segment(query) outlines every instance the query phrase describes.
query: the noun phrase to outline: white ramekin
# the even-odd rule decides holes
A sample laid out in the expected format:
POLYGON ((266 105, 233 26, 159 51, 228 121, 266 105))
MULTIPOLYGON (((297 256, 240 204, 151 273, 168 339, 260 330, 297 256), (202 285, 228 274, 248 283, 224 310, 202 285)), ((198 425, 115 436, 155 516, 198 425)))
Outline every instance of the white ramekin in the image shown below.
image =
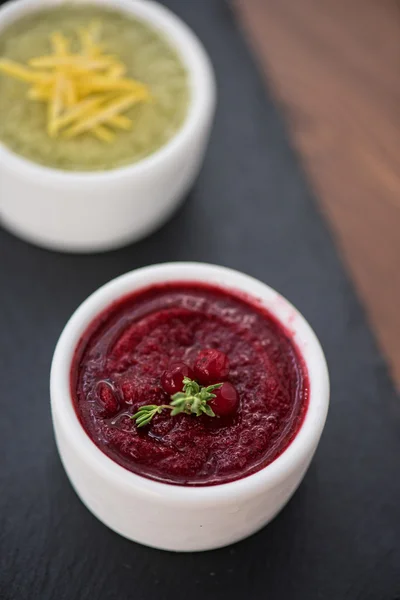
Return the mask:
POLYGON ((196 263, 168 263, 135 270, 108 283, 91 295, 76 311, 67 324, 56 347, 52 365, 50 386, 53 422, 58 449, 63 463, 71 482, 82 501, 102 522, 125 537, 149 546, 176 551, 195 551, 212 549, 230 544, 248 536, 265 525, 281 510, 301 482, 316 449, 325 423, 329 400, 329 378, 324 355, 315 334, 300 313, 274 290, 253 278, 239 272, 218 266, 196 263), (256 473, 234 482, 208 487, 187 487, 165 484, 145 478, 128 471, 106 456, 91 440, 82 427, 73 406, 70 391, 70 369, 75 348, 82 334, 97 315, 117 299, 133 291, 153 284, 168 281, 201 281, 243 291, 260 300, 293 334, 293 338, 304 358, 308 371, 310 386, 309 406, 302 426, 289 447, 272 463, 256 473))
MULTIPOLYGON (((51 249, 82 252, 107 250, 141 238, 160 226, 172 213, 184 197, 199 172, 210 133, 215 106, 216 89, 212 67, 204 49, 194 34, 182 21, 166 8, 149 0, 88 0, 88 2, 108 6, 136 16, 162 32, 176 49, 188 70, 191 96, 187 117, 181 129, 166 145, 145 159, 126 167, 100 172, 74 172, 48 168, 24 159, 0 144, 0 218, 5 227, 26 240, 51 249)), ((0 8, 0 31, 14 21, 41 8, 61 3, 66 0, 14 0, 0 8)))

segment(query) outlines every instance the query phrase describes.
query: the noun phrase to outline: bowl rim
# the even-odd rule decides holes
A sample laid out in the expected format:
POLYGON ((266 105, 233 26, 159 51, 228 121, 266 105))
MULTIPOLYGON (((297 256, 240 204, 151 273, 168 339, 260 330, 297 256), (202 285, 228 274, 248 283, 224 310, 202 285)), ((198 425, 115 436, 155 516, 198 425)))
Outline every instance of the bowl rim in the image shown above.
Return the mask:
POLYGON ((179 505, 219 502, 223 504, 230 501, 259 493, 271 488, 297 470, 305 470, 317 445, 325 423, 329 402, 329 374, 323 351, 315 334, 308 323, 297 309, 275 290, 253 277, 229 268, 211 264, 191 262, 176 262, 153 265, 133 270, 110 281, 91 294, 76 310, 67 323, 57 343, 52 362, 50 378, 50 389, 53 423, 61 424, 68 441, 87 465, 118 489, 128 490, 133 494, 144 494, 161 497, 164 503, 179 505), (83 428, 74 407, 70 391, 70 370, 75 349, 83 333, 96 316, 110 304, 127 294, 151 285, 168 281, 207 282, 217 285, 228 291, 232 289, 246 294, 260 302, 292 333, 294 342, 303 356, 308 372, 310 386, 309 403, 302 425, 291 443, 272 463, 252 474, 231 482, 207 486, 183 486, 156 481, 129 471, 111 459, 98 448, 83 428))
MULTIPOLYGON (((89 184, 95 181, 111 181, 117 178, 144 174, 166 161, 192 138, 197 128, 203 126, 213 111, 216 99, 216 91, 215 76, 209 56, 200 40, 185 22, 167 8, 153 0, 69 0, 70 4, 96 5, 127 13, 144 21, 164 35, 169 43, 174 47, 187 70, 189 79, 190 95, 186 116, 179 130, 159 149, 136 162, 112 169, 105 170, 71 171, 46 166, 26 158, 10 149, 0 141, 0 161, 7 167, 14 171, 24 171, 25 176, 39 180, 45 178, 61 184, 89 184)), ((63 4, 66 0, 11 0, 0 7, 0 32, 7 26, 25 16, 54 6, 63 4)))

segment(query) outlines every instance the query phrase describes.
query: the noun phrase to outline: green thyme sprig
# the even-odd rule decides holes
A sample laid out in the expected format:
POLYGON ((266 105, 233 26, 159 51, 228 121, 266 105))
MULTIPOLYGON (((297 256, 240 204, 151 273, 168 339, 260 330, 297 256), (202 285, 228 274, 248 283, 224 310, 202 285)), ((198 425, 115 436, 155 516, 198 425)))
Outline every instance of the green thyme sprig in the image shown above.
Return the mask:
POLYGON ((149 405, 145 405, 140 407, 140 409, 130 418, 136 421, 137 427, 142 427, 148 425, 156 414, 161 412, 166 409, 171 407, 168 405, 155 405, 151 404, 149 405))
POLYGON ((135 421, 138 428, 148 425, 156 414, 159 414, 166 409, 171 411, 171 416, 175 416, 181 413, 192 414, 198 417, 204 414, 211 417, 216 416, 208 402, 215 397, 213 391, 221 387, 222 383, 214 384, 206 387, 199 385, 196 381, 184 376, 183 383, 183 390, 171 396, 171 401, 169 405, 153 405, 155 404, 141 406, 137 412, 130 418, 135 421))

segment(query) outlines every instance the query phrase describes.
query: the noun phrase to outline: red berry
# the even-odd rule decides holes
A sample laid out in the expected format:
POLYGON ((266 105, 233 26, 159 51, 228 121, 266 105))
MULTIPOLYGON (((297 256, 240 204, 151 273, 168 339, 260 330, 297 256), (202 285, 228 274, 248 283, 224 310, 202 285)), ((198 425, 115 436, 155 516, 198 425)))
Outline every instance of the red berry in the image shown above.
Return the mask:
POLYGON ((182 391, 183 387, 183 378, 186 377, 193 379, 194 375, 192 369, 183 362, 177 362, 172 364, 168 370, 164 371, 161 377, 161 384, 165 392, 171 396, 178 392, 182 391))
POLYGON ((229 382, 224 382, 221 387, 213 391, 215 397, 208 402, 210 406, 216 415, 222 417, 230 415, 234 413, 237 409, 239 402, 239 396, 237 391, 235 387, 229 382))
POLYGON ((114 390, 112 384, 106 381, 100 381, 97 387, 97 395, 104 414, 107 417, 112 417, 119 411, 120 405, 114 390))
POLYGON ((198 353, 194 367, 195 378, 201 383, 205 385, 220 382, 227 378, 229 374, 229 358, 222 352, 215 349, 205 349, 198 353))

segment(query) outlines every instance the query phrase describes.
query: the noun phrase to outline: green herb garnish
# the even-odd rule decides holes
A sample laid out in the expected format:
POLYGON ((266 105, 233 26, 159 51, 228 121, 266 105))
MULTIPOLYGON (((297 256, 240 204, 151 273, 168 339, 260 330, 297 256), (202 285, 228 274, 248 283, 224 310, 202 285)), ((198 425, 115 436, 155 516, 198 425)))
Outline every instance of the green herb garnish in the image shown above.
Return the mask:
POLYGON ((171 397, 171 401, 169 405, 153 405, 155 404, 141 406, 137 412, 130 417, 135 421, 138 428, 148 425, 156 414, 158 414, 167 409, 171 411, 171 416, 175 416, 181 413, 192 414, 198 417, 204 414, 211 417, 216 416, 208 402, 215 397, 213 391, 221 387, 222 383, 215 384, 205 387, 199 385, 196 381, 184 376, 183 383, 183 391, 175 394, 171 397))

